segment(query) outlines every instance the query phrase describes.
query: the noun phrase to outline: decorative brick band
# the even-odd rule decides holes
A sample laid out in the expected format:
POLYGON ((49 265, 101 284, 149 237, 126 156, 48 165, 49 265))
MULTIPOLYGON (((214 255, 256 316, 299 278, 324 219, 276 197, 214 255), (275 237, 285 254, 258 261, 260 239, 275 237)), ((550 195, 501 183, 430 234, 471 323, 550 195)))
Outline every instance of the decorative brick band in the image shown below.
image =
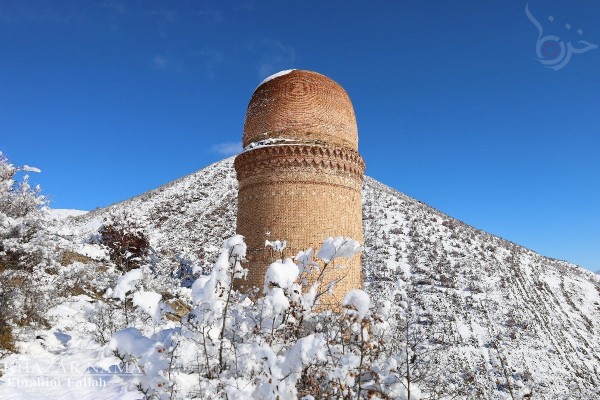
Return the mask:
POLYGON ((249 177, 288 169, 299 169, 317 172, 332 171, 337 174, 348 175, 362 181, 365 169, 365 164, 358 152, 343 148, 331 148, 319 146, 302 144, 287 144, 281 145, 260 147, 242 153, 236 157, 234 164, 239 182, 249 177))

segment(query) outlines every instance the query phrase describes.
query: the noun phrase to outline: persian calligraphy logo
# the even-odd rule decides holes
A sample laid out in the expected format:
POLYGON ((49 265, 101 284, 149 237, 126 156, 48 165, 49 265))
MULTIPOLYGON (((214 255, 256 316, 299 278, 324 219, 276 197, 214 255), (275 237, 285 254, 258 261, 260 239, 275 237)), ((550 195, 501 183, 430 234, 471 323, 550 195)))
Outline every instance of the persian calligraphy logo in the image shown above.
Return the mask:
MULTIPOLYGON (((547 68, 555 70, 559 70, 565 67, 570 61, 574 54, 581 54, 597 48, 597 45, 584 40, 577 40, 574 44, 572 40, 566 41, 555 35, 550 34, 544 35, 544 28, 538 19, 530 12, 527 2, 525 10, 525 13, 528 18, 538 30, 538 36, 536 44, 536 55, 539 62, 547 68)), ((573 27, 568 22, 564 27, 568 32, 573 27)), ((577 29, 577 36, 583 36, 583 29, 577 29)), ((549 16, 548 19, 551 23, 555 20, 553 16, 549 16)))

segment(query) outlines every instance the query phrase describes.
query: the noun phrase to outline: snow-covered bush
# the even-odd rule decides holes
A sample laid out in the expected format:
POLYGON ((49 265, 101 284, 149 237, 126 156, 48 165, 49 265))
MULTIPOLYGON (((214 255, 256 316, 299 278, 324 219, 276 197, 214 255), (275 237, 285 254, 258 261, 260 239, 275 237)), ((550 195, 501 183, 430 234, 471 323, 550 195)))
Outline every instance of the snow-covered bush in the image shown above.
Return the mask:
POLYGON ((34 265, 43 261, 45 254, 43 246, 40 246, 40 235, 44 233, 42 223, 47 199, 41 195, 39 186, 33 187, 29 184, 29 177, 26 173, 19 182, 16 178, 16 174, 22 171, 40 172, 38 169, 29 166, 15 167, 0 151, 0 270, 23 268, 31 269, 34 265))
MULTIPOLYGON (((57 254, 54 247, 59 241, 55 234, 46 228, 47 199, 41 195, 39 186, 31 187, 27 173, 18 181, 19 172, 41 172, 36 168, 27 166, 15 167, 0 151, 0 328, 3 338, 11 338, 12 324, 16 323, 20 325, 45 324, 44 311, 51 299, 48 292, 58 265, 57 254)), ((10 347, 10 343, 0 345, 5 348, 10 347)))
POLYGON ((134 362, 144 373, 131 378, 130 389, 142 391, 148 398, 256 399, 336 398, 349 399, 422 399, 417 383, 411 381, 412 375, 403 367, 407 356, 406 343, 399 343, 396 315, 400 306, 389 301, 374 304, 364 291, 357 289, 349 291, 343 301, 339 312, 319 308, 319 293, 323 293, 322 280, 302 279, 303 274, 314 273, 318 275, 335 258, 352 256, 362 248, 352 239, 335 238, 327 239, 314 261, 310 249, 291 258, 277 260, 268 267, 262 292, 257 296, 241 293, 233 289, 233 280, 244 279, 247 271, 244 267, 246 248, 242 236, 234 236, 224 242, 210 275, 198 277, 190 290, 191 311, 178 322, 164 323, 163 315, 169 310, 161 302, 160 294, 141 289, 131 283, 140 278, 128 276, 136 270, 128 272, 116 285, 110 296, 131 296, 138 311, 150 316, 152 328, 147 325, 138 329, 130 327, 117 331, 107 345, 107 355, 118 358, 122 369, 134 362))

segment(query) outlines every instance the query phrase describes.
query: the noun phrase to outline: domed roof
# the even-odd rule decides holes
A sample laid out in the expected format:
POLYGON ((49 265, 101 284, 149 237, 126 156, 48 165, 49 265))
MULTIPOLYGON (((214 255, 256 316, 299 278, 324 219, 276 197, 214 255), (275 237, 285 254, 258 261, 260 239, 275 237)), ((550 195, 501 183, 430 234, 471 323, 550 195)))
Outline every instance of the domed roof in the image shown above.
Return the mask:
POLYGON ((356 119, 351 101, 345 90, 333 80, 316 72, 301 70, 289 70, 275 74, 263 81, 254 92, 248 106, 244 125, 243 146, 269 139, 283 139, 295 142, 326 144, 357 150, 358 138, 356 119))

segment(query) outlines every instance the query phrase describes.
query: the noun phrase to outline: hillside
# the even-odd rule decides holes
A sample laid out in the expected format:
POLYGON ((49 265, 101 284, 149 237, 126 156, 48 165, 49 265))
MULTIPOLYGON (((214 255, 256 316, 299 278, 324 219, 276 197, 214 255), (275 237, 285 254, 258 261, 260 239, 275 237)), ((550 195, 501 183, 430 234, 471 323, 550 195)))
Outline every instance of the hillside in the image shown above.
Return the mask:
MULTIPOLYGON (((600 397, 599 383, 600 357, 596 350, 600 344, 600 279, 597 275, 572 264, 544 257, 518 245, 469 226, 368 177, 363 188, 363 216, 365 247, 363 256, 364 274, 367 289, 374 298, 385 297, 398 279, 405 283, 419 321, 424 325, 451 330, 457 339, 455 345, 445 353, 443 362, 449 370, 471 371, 462 377, 476 396, 482 398, 575 398, 588 399, 600 397)), ((110 212, 129 212, 142 222, 155 249, 176 268, 182 258, 192 259, 206 268, 210 267, 222 239, 234 234, 237 185, 232 157, 135 198, 71 219, 70 223, 82 238, 92 232, 110 212)))

